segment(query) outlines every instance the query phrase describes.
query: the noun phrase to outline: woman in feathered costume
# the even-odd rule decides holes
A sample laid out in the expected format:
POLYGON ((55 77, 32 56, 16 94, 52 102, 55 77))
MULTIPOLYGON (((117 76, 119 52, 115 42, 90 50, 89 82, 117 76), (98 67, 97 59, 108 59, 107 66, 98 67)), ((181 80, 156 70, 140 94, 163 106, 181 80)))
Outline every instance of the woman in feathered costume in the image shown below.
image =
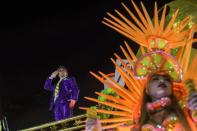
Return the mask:
MULTIPOLYGON (((104 102, 93 98, 85 97, 87 99, 105 105, 112 107, 117 110, 110 111, 102 109, 96 109, 98 113, 110 114, 114 116, 113 118, 100 120, 104 126, 101 128, 106 129, 114 128, 125 131, 133 129, 145 131, 169 131, 174 130, 178 131, 193 130, 191 131, 197 130, 197 94, 196 90, 197 68, 197 56, 194 57, 192 62, 189 61, 191 53, 192 43, 196 42, 193 36, 197 29, 197 26, 194 24, 188 28, 187 26, 191 17, 187 17, 175 24, 175 20, 178 14, 178 10, 173 14, 171 19, 166 23, 166 5, 164 6, 161 17, 159 19, 157 5, 155 2, 154 15, 153 22, 148 14, 146 9, 141 2, 142 12, 140 10, 132 0, 133 7, 136 11, 138 18, 129 9, 126 5, 122 4, 124 8, 132 18, 132 22, 121 13, 115 9, 117 16, 107 13, 110 18, 104 18, 104 24, 112 28, 121 34, 132 40, 140 45, 141 55, 138 57, 134 54, 126 42, 125 43, 127 50, 121 46, 121 49, 126 58, 129 62, 131 68, 127 65, 119 55, 115 54, 115 56, 122 64, 126 70, 124 70, 112 59, 126 85, 123 87, 105 74, 99 71, 100 76, 90 72, 94 76, 103 83, 107 85, 115 91, 120 96, 119 98, 95 92, 100 96, 105 97, 108 101, 104 102), (176 53, 171 53, 172 51, 176 51, 176 53)), ((89 108, 81 108, 86 110, 89 108)))

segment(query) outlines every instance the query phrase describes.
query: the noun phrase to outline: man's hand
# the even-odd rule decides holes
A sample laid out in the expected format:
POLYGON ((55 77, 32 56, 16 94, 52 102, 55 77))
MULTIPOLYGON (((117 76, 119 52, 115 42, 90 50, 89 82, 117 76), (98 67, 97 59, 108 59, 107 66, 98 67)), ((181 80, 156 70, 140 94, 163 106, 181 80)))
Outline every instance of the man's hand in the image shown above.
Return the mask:
POLYGON ((59 72, 57 70, 53 72, 50 77, 53 78, 55 78, 58 74, 59 72))
POLYGON ((69 104, 69 108, 73 108, 76 102, 76 100, 71 99, 70 103, 69 104))

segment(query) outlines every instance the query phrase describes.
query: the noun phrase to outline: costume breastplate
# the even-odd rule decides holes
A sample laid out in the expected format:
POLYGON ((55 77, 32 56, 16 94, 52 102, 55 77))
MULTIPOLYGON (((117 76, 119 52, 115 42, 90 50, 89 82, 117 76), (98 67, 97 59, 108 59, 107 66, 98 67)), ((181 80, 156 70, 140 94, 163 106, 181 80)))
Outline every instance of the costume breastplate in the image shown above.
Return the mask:
POLYGON ((175 114, 174 114, 167 116, 164 120, 161 125, 159 124, 146 124, 142 126, 142 131, 185 131, 184 127, 182 125, 175 114))

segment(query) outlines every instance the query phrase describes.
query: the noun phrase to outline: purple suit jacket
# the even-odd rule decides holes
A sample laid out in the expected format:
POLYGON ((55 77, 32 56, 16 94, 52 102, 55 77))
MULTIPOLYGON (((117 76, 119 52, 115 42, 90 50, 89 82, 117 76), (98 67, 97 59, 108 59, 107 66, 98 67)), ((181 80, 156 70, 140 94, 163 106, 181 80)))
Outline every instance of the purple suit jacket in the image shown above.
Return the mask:
POLYGON ((75 79, 74 77, 68 77, 68 78, 61 81, 59 87, 59 94, 57 99, 55 103, 54 100, 54 93, 56 85, 52 84, 52 79, 48 78, 45 82, 44 89, 45 89, 52 92, 52 97, 50 106, 50 110, 52 110, 54 105, 57 104, 68 103, 71 99, 76 100, 78 99, 79 90, 75 79))

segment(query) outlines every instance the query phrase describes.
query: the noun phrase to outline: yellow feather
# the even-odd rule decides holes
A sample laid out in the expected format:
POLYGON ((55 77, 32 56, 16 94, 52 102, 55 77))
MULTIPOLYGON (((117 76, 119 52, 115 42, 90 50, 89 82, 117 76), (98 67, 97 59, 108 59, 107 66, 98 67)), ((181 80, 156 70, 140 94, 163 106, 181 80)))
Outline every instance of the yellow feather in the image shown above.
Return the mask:
MULTIPOLYGON (((155 2, 155 8, 154 8, 154 24, 155 24, 155 29, 156 29, 156 31, 158 31, 159 28, 158 9, 157 9, 157 2, 155 2)), ((156 32, 157 33, 157 32, 156 32)))
POLYGON ((134 0, 131 0, 131 2, 133 5, 137 13, 145 27, 148 28, 148 24, 146 20, 143 15, 139 9, 133 1, 134 0))
POLYGON ((130 21, 123 15, 117 10, 114 11, 127 23, 127 24, 138 33, 138 34, 143 36, 144 35, 143 32, 130 21))
POLYGON ((133 120, 132 119, 128 117, 119 117, 121 118, 117 118, 105 119, 101 120, 101 123, 113 123, 126 122, 133 120))
POLYGON ((163 9, 160 23, 159 28, 158 32, 159 30, 158 35, 161 35, 162 31, 163 32, 165 20, 166 10, 167 5, 164 5, 164 9, 163 9))
POLYGON ((142 30, 144 33, 147 33, 147 30, 144 26, 135 16, 128 8, 123 2, 122 5, 132 18, 136 23, 142 30))
POLYGON ((173 25, 176 18, 178 14, 179 10, 176 10, 175 14, 173 16, 167 26, 164 32, 163 36, 167 36, 166 35, 170 30, 172 28, 172 24, 173 25))
MULTIPOLYGON (((128 86, 128 87, 130 90, 131 92, 132 90, 132 94, 130 94, 131 96, 135 98, 139 98, 141 95, 140 89, 135 85, 133 84, 132 86, 128 86)), ((113 64, 114 63, 118 70, 120 74, 123 79, 127 79, 130 83, 132 83, 131 78, 127 75, 129 74, 126 74, 120 66, 118 66, 116 62, 112 59, 113 64)))
POLYGON ((104 73, 100 72, 99 72, 101 75, 111 83, 113 83, 111 84, 115 86, 113 87, 115 87, 124 93, 129 99, 135 103, 137 103, 137 100, 131 96, 131 92, 127 90, 118 83, 117 83, 106 75, 104 73))
POLYGON ((105 82, 107 81, 103 79, 99 77, 99 76, 92 72, 90 72, 91 74, 101 82, 104 84, 105 84, 109 87, 113 89, 114 93, 115 92, 124 99, 131 104, 134 102, 130 101, 130 100, 126 94, 119 89, 118 90, 115 86, 114 88, 114 85, 113 85, 108 82, 105 82))
POLYGON ((126 100, 119 98, 109 95, 104 94, 97 92, 96 93, 96 94, 105 98, 116 103, 117 103, 128 107, 133 106, 135 105, 129 105, 132 103, 128 103, 126 100))
POLYGON ((133 112, 132 109, 121 105, 110 102, 104 102, 97 99, 88 97, 84 97, 85 99, 95 102, 108 106, 110 106, 117 109, 131 113, 133 112))
POLYGON ((103 130, 116 128, 124 124, 126 122, 122 122, 118 123, 112 124, 102 126, 102 128, 103 130))
POLYGON ((137 61, 137 58, 131 49, 126 41, 124 41, 125 45, 126 45, 127 49, 132 57, 134 61, 137 61))
POLYGON ((134 77, 134 73, 133 72, 126 64, 117 54, 114 54, 116 57, 121 63, 124 67, 124 69, 125 67, 130 76, 133 83, 134 84, 139 87, 142 88, 143 86, 143 85, 142 81, 138 80, 134 77))
MULTIPOLYGON (((142 41, 138 40, 126 32, 120 29, 115 26, 113 26, 113 25, 108 23, 104 21, 102 21, 102 23, 111 28, 115 30, 126 37, 138 43, 139 42, 140 43, 144 43, 142 41)), ((107 20, 107 18, 104 19, 107 20)), ((144 44, 144 46, 145 46, 145 45, 144 44)))
POLYGON ((149 26, 148 27, 150 28, 150 32, 154 32, 155 34, 155 29, 154 28, 150 17, 143 3, 141 2, 140 2, 145 16, 149 26))

